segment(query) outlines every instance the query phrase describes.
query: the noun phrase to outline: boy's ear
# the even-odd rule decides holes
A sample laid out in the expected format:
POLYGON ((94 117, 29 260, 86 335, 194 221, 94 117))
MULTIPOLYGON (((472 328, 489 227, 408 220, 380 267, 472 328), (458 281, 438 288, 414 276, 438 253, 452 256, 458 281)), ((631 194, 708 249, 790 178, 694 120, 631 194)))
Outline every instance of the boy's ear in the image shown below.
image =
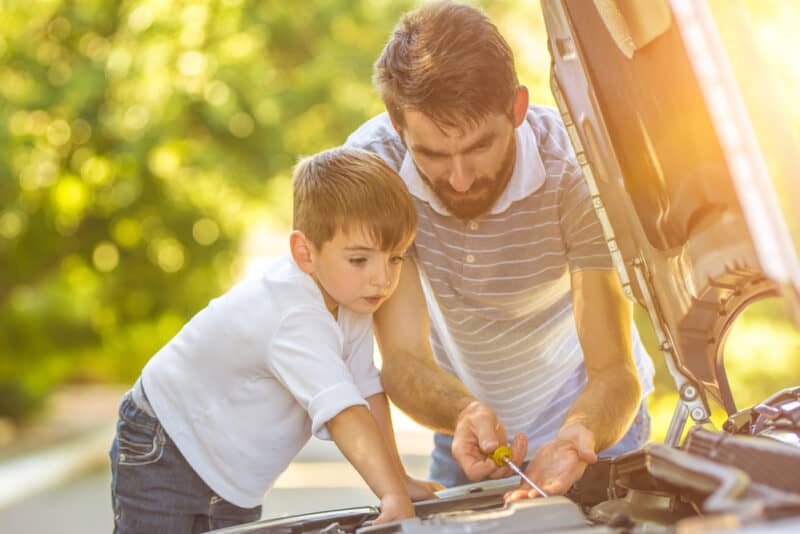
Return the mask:
POLYGON ((291 254, 295 262, 302 271, 309 275, 313 273, 312 255, 313 253, 313 245, 301 231, 296 230, 291 232, 290 237, 290 246, 291 254))

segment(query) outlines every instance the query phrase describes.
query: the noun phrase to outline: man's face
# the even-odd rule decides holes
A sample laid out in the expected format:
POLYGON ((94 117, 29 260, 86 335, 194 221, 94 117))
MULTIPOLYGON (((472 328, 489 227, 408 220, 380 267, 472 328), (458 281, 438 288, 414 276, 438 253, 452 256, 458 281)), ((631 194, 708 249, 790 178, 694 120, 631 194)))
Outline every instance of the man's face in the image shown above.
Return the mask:
POLYGON ((428 184, 450 213, 461 219, 475 218, 489 210, 502 193, 513 172, 516 153, 515 149, 514 126, 510 118, 502 114, 492 114, 476 126, 467 129, 453 128, 442 128, 423 113, 407 109, 404 114, 405 123, 401 135, 414 161, 421 178, 428 184))

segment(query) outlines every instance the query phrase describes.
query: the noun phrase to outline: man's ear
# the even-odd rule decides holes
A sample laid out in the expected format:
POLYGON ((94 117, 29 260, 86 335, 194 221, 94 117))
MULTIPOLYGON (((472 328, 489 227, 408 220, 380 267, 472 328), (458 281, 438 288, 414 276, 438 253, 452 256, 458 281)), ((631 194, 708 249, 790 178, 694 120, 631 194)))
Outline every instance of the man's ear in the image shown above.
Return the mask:
POLYGON ((518 89, 513 106, 514 126, 519 127, 525 118, 528 109, 529 99, 529 95, 527 87, 521 84, 518 89))
POLYGON ((301 231, 296 230, 291 232, 290 237, 290 246, 291 254, 295 262, 301 270, 307 274, 313 274, 312 254, 314 253, 313 245, 310 241, 301 231))

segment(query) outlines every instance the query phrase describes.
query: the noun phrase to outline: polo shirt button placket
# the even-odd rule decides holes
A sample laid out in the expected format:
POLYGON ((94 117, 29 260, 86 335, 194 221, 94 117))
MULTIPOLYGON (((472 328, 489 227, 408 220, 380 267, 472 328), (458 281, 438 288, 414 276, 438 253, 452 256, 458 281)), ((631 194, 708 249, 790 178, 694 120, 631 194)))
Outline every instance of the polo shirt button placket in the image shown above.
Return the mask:
POLYGON ((479 225, 478 224, 476 221, 470 221, 468 224, 468 226, 469 230, 473 231, 477 230, 479 225))
POLYGON ((475 258, 474 255, 470 254, 469 253, 466 257, 466 262, 470 264, 474 263, 475 262, 475 258))

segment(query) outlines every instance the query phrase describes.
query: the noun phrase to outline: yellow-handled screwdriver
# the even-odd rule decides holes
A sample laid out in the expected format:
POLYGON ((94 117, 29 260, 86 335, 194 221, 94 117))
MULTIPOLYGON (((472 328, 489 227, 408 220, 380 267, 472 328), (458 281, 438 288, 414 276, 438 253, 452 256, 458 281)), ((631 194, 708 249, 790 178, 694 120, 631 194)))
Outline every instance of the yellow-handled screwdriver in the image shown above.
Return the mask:
POLYGON ((515 465, 511 459, 511 451, 510 447, 504 445, 497 448, 492 454, 492 458, 496 465, 500 467, 506 465, 510 468, 525 482, 532 488, 536 490, 542 497, 548 497, 548 495, 529 478, 525 475, 521 469, 515 465))

